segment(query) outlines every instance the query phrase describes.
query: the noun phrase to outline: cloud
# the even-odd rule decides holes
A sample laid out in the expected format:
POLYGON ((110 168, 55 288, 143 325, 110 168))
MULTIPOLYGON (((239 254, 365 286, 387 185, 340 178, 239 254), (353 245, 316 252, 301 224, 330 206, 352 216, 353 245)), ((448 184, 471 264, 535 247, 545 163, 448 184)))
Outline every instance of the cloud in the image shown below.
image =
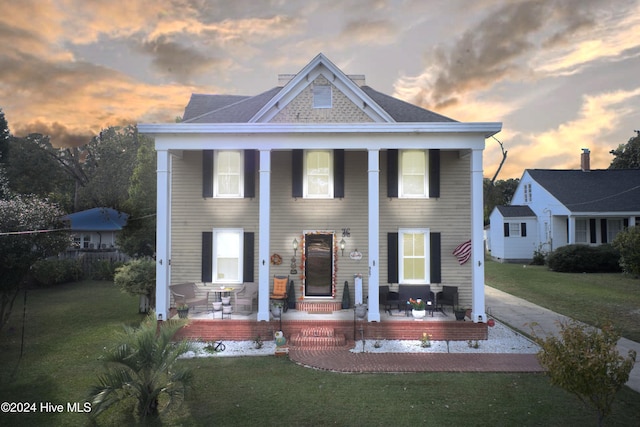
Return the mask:
POLYGON ((640 101, 640 87, 627 91, 622 90, 583 96, 583 101, 576 118, 551 129, 537 133, 519 134, 510 138, 509 159, 505 167, 505 176, 520 176, 524 168, 555 168, 562 169, 579 167, 581 148, 591 149, 591 167, 603 169, 608 167, 613 157, 608 152, 626 141, 611 140, 610 134, 619 128, 622 122, 630 115, 635 113, 635 107, 640 101))
POLYGON ((377 44, 384 45, 393 43, 395 41, 398 31, 396 27, 391 21, 384 19, 373 20, 362 19, 347 22, 340 34, 338 38, 345 43, 351 43, 353 42, 367 44, 377 44))
MULTIPOLYGON (((428 108, 439 108, 457 103, 461 94, 487 89, 496 83, 508 79, 516 80, 528 77, 532 72, 526 61, 529 55, 539 50, 549 49, 567 42, 573 36, 584 33, 595 25, 594 12, 596 1, 527 0, 529 1, 508 2, 491 11, 476 25, 463 33, 452 46, 440 44, 427 54, 428 67, 415 80, 420 83, 420 91, 415 92, 413 102, 428 108)), ((399 79, 399 85, 410 81, 405 77, 399 79)))

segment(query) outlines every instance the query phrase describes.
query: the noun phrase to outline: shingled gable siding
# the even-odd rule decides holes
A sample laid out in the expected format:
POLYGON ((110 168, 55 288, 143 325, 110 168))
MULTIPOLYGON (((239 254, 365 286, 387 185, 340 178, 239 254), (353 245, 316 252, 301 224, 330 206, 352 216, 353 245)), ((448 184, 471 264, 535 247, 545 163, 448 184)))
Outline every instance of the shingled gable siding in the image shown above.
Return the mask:
MULTIPOLYGON (((184 151, 182 158, 174 158, 172 173, 172 205, 171 218, 172 236, 171 266, 172 284, 186 281, 199 282, 203 281, 203 233, 211 233, 214 228, 242 228, 246 236, 252 233, 255 241, 253 252, 253 269, 257 267, 258 198, 228 199, 202 198, 202 184, 205 171, 203 167, 203 151, 184 151)), ((210 258, 209 254, 205 254, 204 258, 210 258)), ((254 273, 254 281, 258 280, 254 273)), ((244 271, 245 276, 250 272, 244 271)))
MULTIPOLYGON (((380 262, 381 282, 386 282, 389 265, 387 258, 387 233, 397 233, 398 228, 429 228, 432 233, 440 233, 441 273, 441 284, 446 285, 458 286, 461 304, 471 305, 471 270, 470 263, 460 266, 452 253, 456 246, 469 239, 471 233, 470 214, 470 156, 460 157, 457 151, 440 151, 440 197, 425 199, 404 199, 387 197, 388 175, 387 162, 388 150, 381 153, 380 208, 381 246, 380 251, 381 257, 380 262)), ((432 283, 432 289, 440 290, 440 283, 432 283)))
POLYGON ((270 122, 275 123, 296 123, 300 122, 309 123, 355 123, 372 122, 372 119, 367 115, 335 86, 322 76, 318 76, 313 83, 305 88, 274 117, 270 122), (332 108, 313 108, 313 85, 332 85, 332 108))

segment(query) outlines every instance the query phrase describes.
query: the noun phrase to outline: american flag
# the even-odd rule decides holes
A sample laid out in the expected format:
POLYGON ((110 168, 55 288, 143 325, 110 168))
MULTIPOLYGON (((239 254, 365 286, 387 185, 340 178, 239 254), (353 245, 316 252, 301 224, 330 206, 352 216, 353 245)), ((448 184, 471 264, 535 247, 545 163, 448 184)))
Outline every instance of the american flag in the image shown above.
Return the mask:
POLYGON ((454 251, 453 250, 453 255, 457 257, 460 265, 464 264, 470 259, 471 255, 471 240, 469 240, 456 247, 454 251))

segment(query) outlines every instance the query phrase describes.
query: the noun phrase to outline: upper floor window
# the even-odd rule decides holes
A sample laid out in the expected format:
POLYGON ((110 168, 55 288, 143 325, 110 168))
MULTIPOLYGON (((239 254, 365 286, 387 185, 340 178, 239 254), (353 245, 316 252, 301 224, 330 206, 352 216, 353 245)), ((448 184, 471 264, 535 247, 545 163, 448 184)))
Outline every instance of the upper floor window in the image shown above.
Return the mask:
POLYGON ((313 85, 313 108, 332 108, 332 90, 330 85, 313 85))
POLYGON ((399 197, 404 198, 424 198, 428 197, 428 163, 427 152, 423 150, 401 150, 399 154, 399 197))
POLYGON ((400 229, 398 235, 399 240, 398 244, 399 266, 399 283, 404 283, 408 284, 415 283, 429 283, 429 229, 400 229))
POLYGON ((214 162, 214 196, 221 198, 242 198, 244 195, 244 160, 242 151, 220 151, 216 150, 214 162))
POLYGON ((524 185, 524 201, 525 203, 529 203, 532 202, 532 195, 531 184, 529 183, 524 185))
POLYGON ((212 265, 213 275, 213 282, 226 283, 241 283, 243 280, 243 229, 213 229, 213 261, 212 265))
POLYGON ((304 152, 303 195, 306 198, 333 198, 334 191, 333 186, 333 150, 310 150, 304 152))

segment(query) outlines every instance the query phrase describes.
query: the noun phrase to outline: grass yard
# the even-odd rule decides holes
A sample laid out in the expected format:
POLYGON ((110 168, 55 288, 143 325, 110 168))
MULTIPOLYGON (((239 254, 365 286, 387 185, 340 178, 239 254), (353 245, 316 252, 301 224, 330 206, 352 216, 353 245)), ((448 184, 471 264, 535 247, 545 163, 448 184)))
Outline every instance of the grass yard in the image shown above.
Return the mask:
MULTIPOLYGON (((194 387, 183 406, 163 418, 163 425, 200 426, 290 425, 295 426, 337 425, 350 426, 426 424, 431 425, 509 425, 536 426, 596 425, 595 416, 585 410, 575 397, 550 385, 546 377, 540 374, 434 373, 408 374, 339 374, 314 370, 297 366, 285 358, 267 357, 184 359, 195 371, 194 387)), ((15 308, 11 323, 0 335, 0 402, 19 402, 64 404, 85 401, 86 391, 102 370, 101 349, 112 344, 123 323, 136 324, 142 319, 137 313, 137 300, 121 293, 109 282, 82 282, 48 289, 31 290, 28 295, 24 355, 13 377, 20 351, 22 320, 22 297, 15 308)), ((86 414, 65 413, 0 414, 0 425, 25 426, 92 425, 86 414)), ((607 426, 634 426, 640 418, 640 395, 626 388, 619 394, 607 426)), ((98 418, 97 425, 129 426, 133 421, 129 411, 111 411, 98 418)))
POLYGON ((495 288, 575 319, 596 326, 608 319, 619 329, 623 336, 640 343, 640 280, 631 278, 622 274, 596 274, 562 273, 550 271, 547 267, 517 264, 502 264, 488 259, 485 265, 486 284, 495 288))

